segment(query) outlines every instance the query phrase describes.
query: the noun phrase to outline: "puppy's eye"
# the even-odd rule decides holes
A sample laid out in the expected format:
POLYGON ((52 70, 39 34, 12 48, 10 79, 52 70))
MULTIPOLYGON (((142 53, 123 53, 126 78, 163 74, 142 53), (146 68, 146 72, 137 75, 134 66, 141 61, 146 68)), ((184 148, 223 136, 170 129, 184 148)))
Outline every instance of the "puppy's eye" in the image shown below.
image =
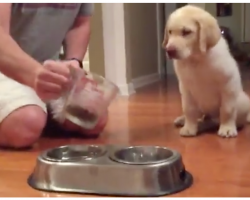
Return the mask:
POLYGON ((171 29, 170 31, 169 29, 169 36, 172 32, 171 29))
POLYGON ((182 35, 185 36, 186 36, 192 33, 192 31, 191 30, 183 29, 182 31, 182 35))

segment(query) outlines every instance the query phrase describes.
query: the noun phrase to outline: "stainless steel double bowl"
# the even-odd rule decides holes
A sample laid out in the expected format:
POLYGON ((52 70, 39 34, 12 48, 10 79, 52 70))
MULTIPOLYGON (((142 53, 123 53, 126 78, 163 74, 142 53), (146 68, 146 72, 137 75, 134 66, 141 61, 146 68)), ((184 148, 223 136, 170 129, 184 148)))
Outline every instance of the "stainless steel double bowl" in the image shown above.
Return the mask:
POLYGON ((192 175, 186 171, 180 154, 176 151, 165 147, 153 146, 125 146, 103 145, 70 145, 68 146, 63 146, 48 150, 44 152, 38 157, 36 166, 28 181, 29 185, 34 188, 43 191, 66 192, 104 195, 127 196, 161 196, 179 192, 191 186, 193 181, 192 175))

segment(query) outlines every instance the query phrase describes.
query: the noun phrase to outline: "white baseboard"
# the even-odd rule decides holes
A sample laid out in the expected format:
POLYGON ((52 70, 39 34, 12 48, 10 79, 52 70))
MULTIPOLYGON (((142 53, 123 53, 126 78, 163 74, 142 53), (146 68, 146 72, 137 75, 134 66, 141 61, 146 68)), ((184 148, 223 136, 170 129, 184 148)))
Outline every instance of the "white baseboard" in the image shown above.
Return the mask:
POLYGON ((151 84, 160 80, 160 77, 158 73, 153 73, 155 74, 152 74, 140 77, 133 79, 131 83, 126 84, 122 85, 118 85, 118 86, 120 90, 120 95, 123 96, 129 96, 137 92, 134 90, 137 89, 147 85, 151 84))
POLYGON ((118 86, 118 87, 120 91, 120 95, 123 96, 129 96, 135 93, 134 87, 132 83, 127 83, 129 84, 119 85, 118 86))
POLYGON ((152 74, 136 78, 132 80, 133 85, 134 89, 137 89, 147 85, 151 84, 160 80, 160 77, 158 73, 153 73, 155 74, 152 74))

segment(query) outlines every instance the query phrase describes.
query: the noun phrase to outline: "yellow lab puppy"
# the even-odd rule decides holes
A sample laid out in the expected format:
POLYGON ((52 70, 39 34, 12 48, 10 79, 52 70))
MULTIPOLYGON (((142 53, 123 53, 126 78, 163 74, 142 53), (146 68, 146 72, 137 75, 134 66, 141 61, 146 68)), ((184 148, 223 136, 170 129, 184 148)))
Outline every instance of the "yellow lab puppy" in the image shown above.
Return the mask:
POLYGON ((237 125, 241 126, 250 120, 250 102, 249 98, 243 90, 240 75, 236 61, 231 55, 226 41, 221 35, 219 26, 215 18, 210 14, 204 10, 195 6, 187 5, 173 12, 170 16, 166 25, 163 46, 166 50, 168 57, 174 60, 174 68, 179 81, 179 86, 182 100, 183 116, 178 118, 177 122, 183 120, 184 124, 180 131, 181 136, 193 136, 197 135, 198 127, 198 119, 204 115, 208 115, 219 122, 219 128, 218 135, 225 137, 233 137, 237 136, 237 125))

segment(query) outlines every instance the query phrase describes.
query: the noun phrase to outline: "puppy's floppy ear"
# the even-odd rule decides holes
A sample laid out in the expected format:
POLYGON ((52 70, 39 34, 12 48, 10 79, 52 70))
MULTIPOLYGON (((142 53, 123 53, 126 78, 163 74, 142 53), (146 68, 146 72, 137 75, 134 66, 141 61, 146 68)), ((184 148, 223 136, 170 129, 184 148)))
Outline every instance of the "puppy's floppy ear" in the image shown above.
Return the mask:
POLYGON ((203 53, 207 52, 207 50, 217 44, 217 43, 221 37, 221 33, 220 28, 215 18, 214 18, 208 14, 204 14, 203 16, 199 16, 196 21, 198 26, 199 34, 199 47, 201 52, 203 53))
POLYGON ((165 49, 168 42, 168 35, 167 24, 165 27, 164 34, 164 38, 162 44, 162 48, 165 49))

